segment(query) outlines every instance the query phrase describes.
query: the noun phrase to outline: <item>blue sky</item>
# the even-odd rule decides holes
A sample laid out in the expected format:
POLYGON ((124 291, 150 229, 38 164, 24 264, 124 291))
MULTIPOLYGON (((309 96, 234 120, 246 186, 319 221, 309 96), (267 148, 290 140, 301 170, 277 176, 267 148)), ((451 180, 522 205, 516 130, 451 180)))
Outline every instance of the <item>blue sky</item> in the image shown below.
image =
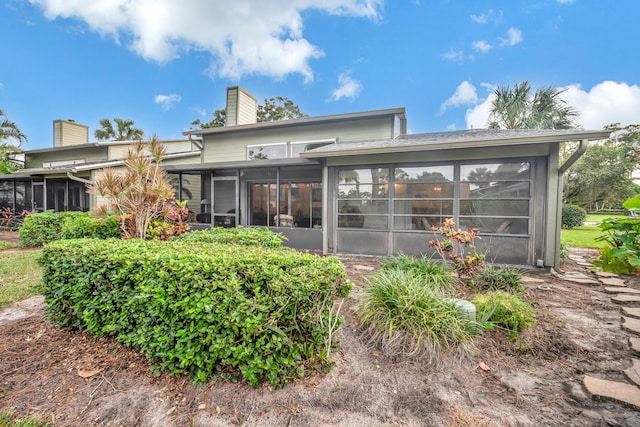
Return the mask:
POLYGON ((5 53, 0 72, 0 107, 30 138, 24 149, 52 147, 52 121, 58 119, 73 119, 90 127, 91 140, 101 118, 119 117, 133 120, 147 135, 155 133, 162 139, 180 138, 194 119, 209 120, 213 111, 224 107, 226 87, 240 85, 262 100, 281 95, 295 101, 306 114, 314 116, 406 106, 410 133, 484 127, 492 87, 529 80, 534 88, 551 85, 566 88, 564 98, 582 113, 579 123, 584 129, 599 129, 611 122, 640 123, 640 61, 637 25, 640 2, 633 0, 600 1, 596 0, 459 0, 237 0, 230 2, 203 0, 2 0, 0 7, 0 35, 5 53))

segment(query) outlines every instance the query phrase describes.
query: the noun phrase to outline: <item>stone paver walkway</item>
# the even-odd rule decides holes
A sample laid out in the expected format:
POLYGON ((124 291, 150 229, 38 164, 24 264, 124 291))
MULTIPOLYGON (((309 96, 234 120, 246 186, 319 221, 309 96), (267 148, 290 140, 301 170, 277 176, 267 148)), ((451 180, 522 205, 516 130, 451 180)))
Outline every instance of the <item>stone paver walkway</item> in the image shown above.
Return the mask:
MULTIPOLYGON (((562 274, 555 274, 558 278, 572 282, 592 286, 602 286, 602 292, 612 295, 611 301, 621 306, 621 328, 629 333, 629 346, 635 352, 640 353, 640 290, 633 288, 627 287, 624 279, 615 274, 606 272, 594 272, 595 268, 579 251, 573 251, 569 258, 585 269, 585 273, 577 272, 562 274)), ((585 375, 583 382, 586 389, 594 398, 600 398, 614 400, 640 410, 640 359, 633 358, 630 362, 630 367, 623 371, 629 383, 604 379, 589 375, 585 375)))

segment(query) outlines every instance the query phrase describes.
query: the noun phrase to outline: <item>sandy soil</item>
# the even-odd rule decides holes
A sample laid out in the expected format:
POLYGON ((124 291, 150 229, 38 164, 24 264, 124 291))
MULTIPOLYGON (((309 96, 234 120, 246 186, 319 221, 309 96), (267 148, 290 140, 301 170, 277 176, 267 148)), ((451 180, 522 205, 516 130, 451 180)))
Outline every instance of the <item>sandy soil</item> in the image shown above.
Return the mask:
MULTIPOLYGON (((353 297, 344 305, 345 322, 340 332, 341 351, 334 355, 335 367, 330 373, 312 376, 277 390, 267 387, 251 388, 244 384, 219 381, 195 386, 185 377, 151 377, 145 358, 106 339, 97 339, 88 334, 61 330, 44 318, 42 298, 37 297, 0 312, 0 409, 39 417, 53 426, 223 426, 236 425, 261 426, 640 426, 640 413, 614 402, 594 401, 581 386, 584 374, 625 382, 622 371, 629 366, 633 355, 628 345, 628 333, 621 330, 619 307, 611 303, 601 286, 587 286, 565 282, 546 274, 533 276, 545 281, 528 284, 528 299, 536 305, 538 323, 522 334, 522 340, 513 344, 502 331, 492 331, 476 341, 476 349, 464 357, 445 355, 436 363, 425 360, 404 361, 387 358, 364 342, 352 313, 353 297), (481 360, 491 369, 487 372, 477 366, 481 360)), ((354 297, 370 269, 378 266, 373 258, 344 258, 343 262, 356 287, 354 297)), ((634 277, 626 277, 631 286, 640 288, 640 281, 634 277)), ((565 268, 580 269, 571 263, 565 268)))

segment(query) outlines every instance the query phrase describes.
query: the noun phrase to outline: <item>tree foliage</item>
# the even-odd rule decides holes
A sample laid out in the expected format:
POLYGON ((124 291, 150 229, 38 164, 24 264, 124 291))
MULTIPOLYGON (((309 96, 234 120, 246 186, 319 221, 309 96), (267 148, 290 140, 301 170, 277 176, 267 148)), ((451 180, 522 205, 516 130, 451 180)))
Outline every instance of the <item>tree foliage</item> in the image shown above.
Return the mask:
POLYGON ((22 164, 16 160, 16 156, 22 152, 20 148, 22 144, 27 141, 27 137, 20 129, 16 123, 8 119, 5 112, 0 108, 0 174, 5 174, 10 173, 22 167, 22 164))
POLYGON ((488 124, 489 129, 569 129, 577 127, 574 119, 580 114, 560 98, 566 89, 558 89, 551 86, 539 88, 532 95, 532 88, 527 80, 515 85, 513 89, 509 86, 496 86, 493 97, 488 124))
POLYGON ((107 118, 103 118, 98 122, 102 129, 97 129, 94 134, 96 139, 100 141, 134 141, 143 137, 144 132, 140 129, 134 127, 134 121, 117 118, 113 118, 113 123, 107 118))
MULTIPOLYGON (((257 105, 257 122, 265 122, 285 120, 307 117, 295 103, 287 98, 278 96, 274 98, 265 99, 263 104, 257 105)), ((213 119, 208 122, 203 122, 199 119, 194 120, 191 125, 198 129, 205 129, 225 126, 226 122, 226 109, 222 109, 213 111, 213 119)))
POLYGON ((185 203, 176 201, 173 186, 167 181, 165 171, 161 168, 160 164, 165 155, 165 148, 154 135, 147 143, 139 139, 130 149, 124 164, 125 171, 121 171, 111 168, 105 168, 102 176, 95 180, 90 192, 107 199, 107 203, 98 207, 96 213, 100 215, 114 213, 119 217, 123 238, 138 238, 145 239, 150 231, 152 237, 164 239, 187 230, 184 221, 186 214, 185 203))
POLYGON ((638 186, 633 183, 631 174, 638 166, 638 161, 640 157, 640 125, 636 124, 622 127, 617 123, 604 127, 613 132, 612 137, 604 142, 590 144, 586 152, 569 170, 565 175, 564 196, 566 202, 580 206, 589 211, 596 211, 603 208, 619 207, 627 199, 638 193, 638 186))

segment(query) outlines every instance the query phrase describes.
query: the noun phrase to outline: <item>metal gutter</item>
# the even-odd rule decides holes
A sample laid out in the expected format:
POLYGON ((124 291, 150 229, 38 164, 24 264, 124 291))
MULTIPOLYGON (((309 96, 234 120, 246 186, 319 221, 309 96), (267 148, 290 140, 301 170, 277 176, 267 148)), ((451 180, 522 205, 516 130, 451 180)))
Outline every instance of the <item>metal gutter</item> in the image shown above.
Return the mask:
POLYGON ((586 152, 588 144, 588 140, 585 139, 581 140, 577 149, 564 163, 564 164, 560 166, 558 170, 559 174, 563 174, 567 170, 586 152))

